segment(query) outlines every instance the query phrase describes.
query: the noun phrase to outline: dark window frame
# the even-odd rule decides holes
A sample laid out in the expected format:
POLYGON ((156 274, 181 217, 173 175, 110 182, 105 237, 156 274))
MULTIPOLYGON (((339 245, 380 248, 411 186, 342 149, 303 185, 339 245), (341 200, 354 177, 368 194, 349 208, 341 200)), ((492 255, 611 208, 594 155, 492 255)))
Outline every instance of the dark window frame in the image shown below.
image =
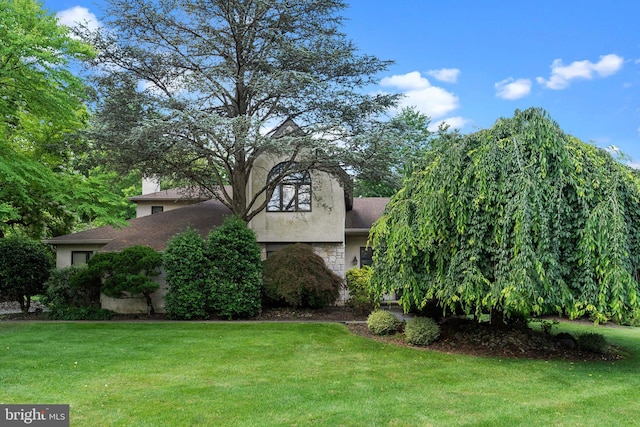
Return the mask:
POLYGON ((93 255, 94 251, 72 251, 71 254, 71 265, 78 265, 87 264, 93 255), (85 255, 85 259, 80 262, 75 262, 76 255, 77 256, 83 255, 84 254, 85 255))
MULTIPOLYGON (((288 174, 281 180, 275 188, 267 205, 267 212, 312 212, 312 188, 311 177, 309 171, 305 170, 288 174)), ((284 168, 291 167, 289 163, 283 162, 275 166, 270 171, 268 177, 269 182, 277 175, 282 173, 284 168)))
POLYGON ((162 213, 164 210, 164 206, 154 205, 152 206, 151 207, 151 212, 152 216, 154 214, 162 213))
POLYGON ((373 249, 369 247, 360 247, 360 265, 361 269, 364 265, 371 266, 373 263, 372 259, 373 255, 373 249))

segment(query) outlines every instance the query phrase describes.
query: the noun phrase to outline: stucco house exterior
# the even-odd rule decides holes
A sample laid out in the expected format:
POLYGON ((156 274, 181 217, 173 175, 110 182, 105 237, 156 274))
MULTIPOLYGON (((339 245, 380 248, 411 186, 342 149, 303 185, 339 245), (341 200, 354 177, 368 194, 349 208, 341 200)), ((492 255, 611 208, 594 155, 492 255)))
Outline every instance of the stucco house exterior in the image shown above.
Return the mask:
MULTIPOLYGON (((370 227, 382 214, 389 198, 354 198, 342 187, 337 179, 325 172, 309 171, 289 175, 276 190, 266 209, 254 217, 248 225, 255 232, 262 251, 263 258, 289 244, 304 243, 311 245, 316 253, 323 257, 328 267, 343 277, 349 268, 370 264, 371 252, 366 247, 370 227)), ((153 180, 146 180, 143 184, 143 194, 130 199, 137 204, 137 217, 129 221, 127 226, 120 228, 106 226, 54 238, 44 241, 54 247, 56 252, 56 266, 60 268, 75 264, 86 263, 94 253, 101 251, 118 251, 134 245, 145 245, 162 252, 167 243, 173 236, 190 228, 196 230, 205 238, 213 228, 223 223, 224 217, 231 214, 230 210, 217 200, 190 196, 189 192, 173 189, 161 190, 153 180)), ((282 159, 265 156, 256 162, 247 191, 249 195, 252 188, 261 188, 268 175, 282 165, 282 159)), ((145 313, 147 308, 144 298, 113 299, 102 295, 101 299, 102 307, 125 313, 145 313)), ((161 288, 153 294, 153 303, 156 311, 162 312, 164 307, 163 297, 167 289, 161 274, 156 278, 161 288)))

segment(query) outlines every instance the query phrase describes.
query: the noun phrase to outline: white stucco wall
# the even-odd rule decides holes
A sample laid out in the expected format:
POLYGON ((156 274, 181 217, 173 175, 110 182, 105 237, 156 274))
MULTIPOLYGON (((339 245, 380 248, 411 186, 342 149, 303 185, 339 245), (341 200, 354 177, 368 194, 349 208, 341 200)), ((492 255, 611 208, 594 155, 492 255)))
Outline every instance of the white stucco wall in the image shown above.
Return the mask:
POLYGON ((360 248, 367 246, 368 235, 361 235, 357 236, 347 236, 345 244, 345 272, 350 269, 354 267, 360 267, 360 248), (355 263, 353 262, 354 258, 357 259, 355 263))
MULTIPOLYGON (((248 225, 255 231, 258 242, 302 242, 306 243, 317 242, 344 242, 345 207, 344 192, 338 181, 326 173, 311 171, 312 191, 312 205, 311 212, 271 212, 263 211, 254 217, 248 225)), ((274 166, 284 159, 265 157, 256 162, 248 188, 248 195, 264 186, 269 172, 274 166)), ((264 195, 258 200, 259 204, 265 200, 264 195)))
POLYGON ((106 243, 100 244, 89 244, 67 245, 62 245, 60 244, 56 246, 56 268, 62 268, 70 266, 72 262, 72 252, 77 251, 90 251, 95 253, 103 247, 106 243))

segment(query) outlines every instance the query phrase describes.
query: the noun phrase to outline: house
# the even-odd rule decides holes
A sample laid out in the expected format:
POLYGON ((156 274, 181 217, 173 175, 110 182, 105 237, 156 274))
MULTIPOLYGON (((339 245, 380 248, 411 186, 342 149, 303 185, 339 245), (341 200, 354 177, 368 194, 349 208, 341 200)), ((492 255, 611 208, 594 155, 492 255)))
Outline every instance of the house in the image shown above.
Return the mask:
MULTIPOLYGON (((371 264, 371 251, 367 247, 368 234, 372 225, 382 214, 389 198, 352 198, 334 177, 324 172, 308 171, 288 175, 276 189, 265 210, 254 217, 248 225, 256 234, 264 259, 271 253, 293 243, 307 243, 324 259, 327 266, 342 277, 351 267, 371 264)), ((152 180, 146 180, 143 184, 143 194, 130 199, 137 204, 137 217, 122 228, 107 226, 53 238, 45 241, 56 249, 56 264, 59 269, 74 264, 86 263, 94 253, 101 251, 118 251, 134 245, 145 245, 162 252, 168 241, 175 235, 190 227, 205 237, 232 212, 217 200, 191 196, 184 190, 160 190, 152 180)), ((283 164, 281 159, 264 156, 257 161, 252 173, 247 192, 262 186, 270 173, 277 173, 283 164)), ((145 298, 112 299, 103 295, 101 299, 102 307, 119 312, 146 312, 145 298)), ((163 311, 163 297, 167 289, 162 274, 157 279, 161 288, 153 294, 153 305, 159 313, 163 311)))

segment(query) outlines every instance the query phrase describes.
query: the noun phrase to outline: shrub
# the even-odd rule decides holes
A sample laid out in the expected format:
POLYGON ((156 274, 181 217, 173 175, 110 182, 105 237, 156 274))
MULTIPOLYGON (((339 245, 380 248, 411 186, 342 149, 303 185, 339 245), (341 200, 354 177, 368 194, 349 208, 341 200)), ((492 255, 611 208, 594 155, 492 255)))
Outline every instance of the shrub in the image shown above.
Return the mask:
POLYGON ((163 255, 163 261, 166 274, 166 282, 168 286, 168 291, 165 297, 165 312, 170 319, 194 319, 206 317, 207 295, 207 281, 211 267, 211 263, 205 255, 203 239, 195 230, 189 229, 184 232, 176 235, 168 242, 163 255))
POLYGON ((0 238, 0 297, 7 297, 11 300, 19 302, 22 312, 27 313, 30 307, 31 297, 44 292, 44 284, 49 277, 53 264, 53 259, 49 248, 38 242, 27 239, 15 237, 0 238))
POLYGON ((346 303, 350 307, 358 314, 366 314, 371 312, 375 306, 375 301, 370 291, 370 283, 373 272, 372 268, 368 266, 364 266, 360 268, 352 268, 346 272, 346 286, 349 293, 349 297, 346 303))
POLYGON ((344 281, 327 267, 322 257, 314 253, 311 247, 305 244, 294 244, 272 254, 264 263, 263 273, 264 279, 264 289, 266 300, 272 303, 288 305, 293 307, 320 308, 335 303, 344 281))
POLYGON ((626 317, 622 319, 621 324, 624 325, 636 327, 640 327, 640 309, 636 308, 634 308, 626 317))
POLYGON ((74 293, 75 303, 72 303, 73 306, 99 308, 101 304, 100 299, 102 283, 102 278, 99 272, 95 269, 89 268, 87 265, 86 268, 80 268, 75 275, 71 276, 71 287, 74 293))
POLYGON ((151 294, 159 288, 158 283, 153 281, 152 277, 160 274, 159 268, 162 264, 162 254, 147 246, 136 245, 115 253, 99 253, 89 261, 90 268, 95 269, 97 275, 105 279, 101 290, 105 295, 116 298, 125 298, 127 293, 133 295, 143 295, 146 300, 149 314, 154 314, 155 311, 152 304, 151 294))
POLYGON ((92 277, 88 269, 88 265, 84 264, 80 265, 74 265, 59 269, 53 270, 49 278, 45 284, 44 294, 41 299, 42 303, 50 307, 99 307, 100 303, 100 287, 101 283, 99 277, 92 277))
POLYGON ((367 326, 372 333, 376 335, 387 335, 395 333, 399 330, 401 323, 399 319, 392 313, 386 310, 376 310, 367 317, 367 326))
POLYGON ((206 256, 210 260, 212 268, 207 291, 209 293, 207 309, 217 315, 231 319, 235 317, 253 317, 261 311, 262 270, 261 250, 256 240, 255 233, 247 227, 246 223, 237 217, 231 217, 210 233, 206 243, 206 256))
POLYGON ((590 352, 595 353, 605 353, 608 345, 605 338, 602 334, 594 333, 584 333, 577 336, 577 345, 579 349, 590 352))
POLYGON ((425 317, 417 317, 408 321, 405 327, 405 338, 406 342, 413 345, 424 346, 428 345, 438 339, 440 335, 440 327, 433 319, 425 317))

